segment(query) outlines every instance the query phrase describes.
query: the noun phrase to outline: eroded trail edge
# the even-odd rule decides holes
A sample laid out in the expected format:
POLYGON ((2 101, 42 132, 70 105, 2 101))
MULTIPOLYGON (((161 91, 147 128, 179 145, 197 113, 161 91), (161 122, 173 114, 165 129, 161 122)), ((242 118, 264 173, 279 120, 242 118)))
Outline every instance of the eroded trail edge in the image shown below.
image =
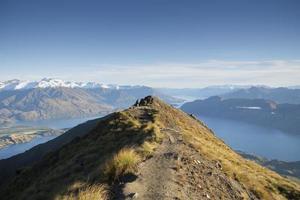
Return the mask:
POLYGON ((122 191, 123 195, 117 199, 139 199, 143 200, 162 199, 212 199, 243 199, 242 194, 243 187, 235 181, 227 178, 225 174, 221 170, 222 167, 220 163, 206 160, 193 147, 185 142, 182 137, 179 130, 168 128, 166 129, 161 129, 161 132, 165 134, 165 138, 150 158, 140 164, 137 173, 137 179, 132 182, 124 183, 122 191))

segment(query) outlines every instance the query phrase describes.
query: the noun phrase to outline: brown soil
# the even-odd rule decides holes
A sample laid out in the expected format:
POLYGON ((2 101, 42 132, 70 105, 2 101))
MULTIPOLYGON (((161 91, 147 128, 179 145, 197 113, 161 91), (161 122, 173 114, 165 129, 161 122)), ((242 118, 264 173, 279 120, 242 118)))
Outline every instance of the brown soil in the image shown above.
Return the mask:
POLYGON ((219 163, 206 160, 191 146, 184 142, 180 133, 174 129, 163 129, 162 131, 167 136, 153 154, 153 156, 140 164, 136 179, 132 182, 127 182, 122 185, 122 195, 120 195, 115 199, 130 199, 153 200, 168 199, 172 200, 201 199, 244 199, 243 196, 245 189, 237 182, 228 178, 221 170, 222 167, 219 163))

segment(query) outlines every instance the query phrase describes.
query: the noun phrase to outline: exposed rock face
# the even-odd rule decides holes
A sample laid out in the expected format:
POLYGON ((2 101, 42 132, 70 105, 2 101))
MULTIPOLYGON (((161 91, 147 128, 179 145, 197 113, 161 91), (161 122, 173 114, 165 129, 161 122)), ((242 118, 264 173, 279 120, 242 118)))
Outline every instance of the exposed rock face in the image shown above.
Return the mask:
MULTIPOLYGON (((125 110, 111 114, 93 124, 88 130, 80 129, 79 134, 69 142, 57 148, 30 167, 17 171, 18 175, 2 184, 0 188, 0 194, 3 199, 59 199, 63 197, 76 196, 81 189, 91 185, 96 186, 104 183, 111 192, 110 199, 141 199, 145 200, 156 199, 300 199, 300 185, 284 178, 272 171, 262 167, 253 162, 246 160, 229 148, 223 141, 219 139, 202 123, 180 110, 174 108, 155 97, 149 96, 137 102, 135 106, 125 110), (125 154, 125 159, 120 161, 119 152, 129 148, 132 154, 125 154), (138 160, 138 162, 131 165, 132 160, 138 160)), ((68 136, 67 132, 60 137, 68 136)))

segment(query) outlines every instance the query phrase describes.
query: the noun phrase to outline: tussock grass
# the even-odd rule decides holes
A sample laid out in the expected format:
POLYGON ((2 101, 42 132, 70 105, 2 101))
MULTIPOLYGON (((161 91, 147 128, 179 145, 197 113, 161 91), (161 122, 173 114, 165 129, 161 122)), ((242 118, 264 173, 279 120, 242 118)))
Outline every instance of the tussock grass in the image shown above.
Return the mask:
POLYGON ((112 158, 113 159, 106 163, 104 172, 109 178, 114 180, 119 178, 121 176, 130 173, 134 173, 136 169, 137 165, 141 160, 141 157, 137 154, 133 148, 125 148, 121 150, 112 158))
POLYGON ((142 149, 141 152, 143 156, 143 157, 147 158, 152 155, 154 151, 157 146, 157 143, 153 142, 152 143, 145 141, 147 142, 144 142, 141 148, 142 149))
POLYGON ((80 189, 78 191, 76 194, 72 193, 72 194, 61 196, 63 197, 58 197, 54 200, 108 200, 108 192, 107 188, 103 185, 98 184, 96 185, 90 185, 80 189))

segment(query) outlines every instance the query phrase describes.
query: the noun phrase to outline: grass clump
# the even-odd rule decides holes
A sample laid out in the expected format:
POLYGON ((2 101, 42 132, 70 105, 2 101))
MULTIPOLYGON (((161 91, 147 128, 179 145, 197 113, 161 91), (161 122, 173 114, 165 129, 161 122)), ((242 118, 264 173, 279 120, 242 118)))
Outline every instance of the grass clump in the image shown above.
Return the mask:
POLYGON ((150 157, 153 153, 157 145, 157 144, 153 142, 151 143, 146 141, 146 142, 143 143, 142 148, 142 155, 146 158, 150 157))
POLYGON ((78 192, 74 194, 74 193, 60 197, 56 198, 56 200, 107 200, 108 198, 108 193, 107 189, 104 185, 96 184, 98 185, 93 185, 87 186, 78 190, 78 192))
POLYGON ((125 148, 121 150, 105 165, 105 174, 109 177, 107 178, 115 180, 122 176, 130 173, 134 173, 136 169, 137 165, 141 160, 140 156, 136 153, 134 149, 130 148, 125 148))

